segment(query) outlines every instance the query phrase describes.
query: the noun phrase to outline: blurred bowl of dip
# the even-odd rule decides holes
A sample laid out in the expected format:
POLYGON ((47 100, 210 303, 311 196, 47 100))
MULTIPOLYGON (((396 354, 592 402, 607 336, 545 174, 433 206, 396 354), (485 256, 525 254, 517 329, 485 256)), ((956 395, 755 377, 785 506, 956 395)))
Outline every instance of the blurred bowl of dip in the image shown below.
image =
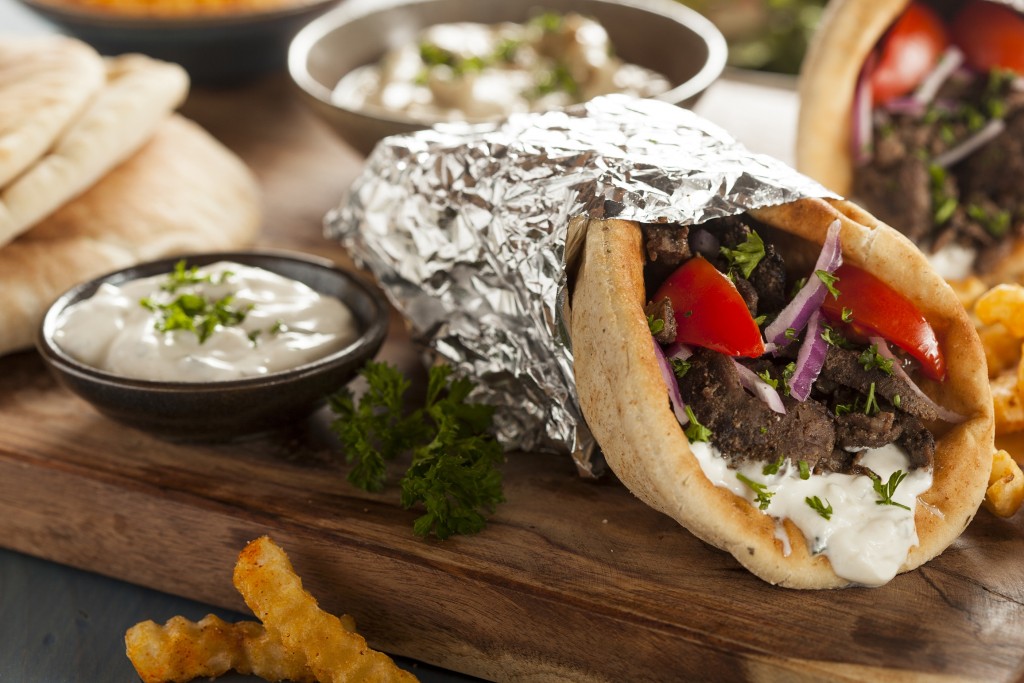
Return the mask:
POLYGON ((411 132, 445 121, 495 121, 515 112, 553 109, 611 92, 622 92, 690 107, 723 70, 727 55, 726 42, 716 27, 698 13, 672 0, 504 0, 500 3, 475 0, 349 0, 298 31, 289 48, 288 67, 292 78, 313 108, 355 149, 367 155, 379 140, 388 135, 411 132))

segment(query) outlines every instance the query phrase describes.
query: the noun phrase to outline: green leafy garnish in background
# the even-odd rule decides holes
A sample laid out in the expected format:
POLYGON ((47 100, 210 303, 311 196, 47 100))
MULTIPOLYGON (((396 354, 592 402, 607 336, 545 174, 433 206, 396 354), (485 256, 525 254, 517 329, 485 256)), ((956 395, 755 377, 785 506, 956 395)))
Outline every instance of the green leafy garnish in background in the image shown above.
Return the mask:
POLYGON ((346 461, 355 464, 348 476, 349 483, 369 491, 382 491, 386 482, 386 462, 406 452, 412 453, 410 464, 400 483, 402 506, 408 509, 421 503, 427 512, 414 521, 413 530, 419 536, 434 535, 441 539, 480 531, 486 525, 485 512, 493 512, 497 504, 504 501, 501 474, 497 467, 503 460, 503 449, 490 432, 494 406, 466 402, 474 384, 466 379, 451 379, 451 367, 440 365, 430 369, 424 405, 405 414, 404 397, 411 383, 397 368, 386 363, 368 362, 361 372, 369 387, 358 403, 347 387, 328 399, 337 417, 330 424, 344 446, 346 461))

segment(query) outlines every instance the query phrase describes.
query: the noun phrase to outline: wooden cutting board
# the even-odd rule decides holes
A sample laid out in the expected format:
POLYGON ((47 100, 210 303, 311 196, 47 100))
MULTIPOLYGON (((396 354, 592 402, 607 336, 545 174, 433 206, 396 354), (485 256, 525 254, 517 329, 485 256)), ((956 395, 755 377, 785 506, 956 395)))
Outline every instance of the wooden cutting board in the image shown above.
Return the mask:
MULTIPOLYGON (((345 467, 323 411, 286 433, 222 445, 187 445, 162 441, 113 423, 56 385, 34 352, 0 358, 0 540, 9 548, 228 608, 246 611, 230 582, 235 556, 248 540, 267 532, 289 553, 306 586, 332 611, 351 613, 374 647, 488 679, 524 681, 839 680, 1018 681, 1024 674, 1024 530, 1021 517, 1005 521, 982 511, 963 537, 938 559, 882 588, 803 593, 772 587, 749 575, 729 556, 708 546, 639 502, 614 480, 581 481, 567 456, 510 453, 504 472, 507 501, 482 534, 440 542, 419 540, 410 531, 416 512, 401 509, 395 489, 374 496, 345 483, 345 467)), ((195 92, 184 110, 244 157, 259 175, 268 195, 264 245, 301 249, 349 263, 343 252, 321 238, 320 219, 359 170, 360 160, 307 112, 282 77, 227 92, 195 92)), ((416 355, 397 316, 381 356, 422 379, 416 355)))

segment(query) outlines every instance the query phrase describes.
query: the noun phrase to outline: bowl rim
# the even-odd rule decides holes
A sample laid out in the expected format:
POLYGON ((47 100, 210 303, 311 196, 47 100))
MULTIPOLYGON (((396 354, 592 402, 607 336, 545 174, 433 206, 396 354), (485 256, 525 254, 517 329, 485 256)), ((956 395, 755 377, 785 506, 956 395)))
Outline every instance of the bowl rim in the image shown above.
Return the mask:
POLYGON ((204 394, 242 391, 294 382, 313 376, 365 354, 369 360, 386 338, 390 317, 388 306, 384 294, 356 275, 339 267, 329 259, 299 252, 273 249, 188 253, 144 262, 112 271, 73 286, 57 297, 47 309, 36 333, 36 348, 46 362, 60 371, 93 383, 141 392, 176 394, 204 394), (370 304, 372 311, 366 326, 352 342, 327 355, 295 367, 266 374, 230 380, 197 382, 150 380, 131 378, 90 366, 70 356, 52 338, 52 332, 58 318, 67 307, 92 295, 104 282, 120 283, 169 271, 182 259, 204 265, 223 260, 233 260, 246 266, 257 260, 296 264, 327 274, 360 291, 370 304))
POLYGON ((262 9, 183 16, 173 15, 120 13, 108 10, 92 11, 86 7, 80 7, 57 0, 18 0, 28 7, 55 20, 100 28, 132 30, 167 30, 180 29, 189 30, 239 27, 298 16, 336 4, 343 0, 301 0, 280 6, 262 9))
MULTIPOLYGON (((287 57, 287 67, 293 81, 308 95, 323 104, 352 114, 383 122, 405 126, 427 127, 443 121, 433 121, 395 114, 383 109, 370 111, 350 107, 332 99, 333 90, 314 78, 308 68, 308 57, 313 48, 329 33, 341 26, 364 17, 405 6, 427 5, 438 0, 347 0, 337 7, 326 12, 299 30, 290 42, 287 57)), ((707 89, 724 71, 728 55, 728 46, 723 34, 711 21, 695 10, 674 0, 592 0, 597 3, 620 5, 646 11, 675 21, 693 31, 707 45, 708 57, 698 72, 688 80, 652 98, 673 103, 684 102, 707 89)))

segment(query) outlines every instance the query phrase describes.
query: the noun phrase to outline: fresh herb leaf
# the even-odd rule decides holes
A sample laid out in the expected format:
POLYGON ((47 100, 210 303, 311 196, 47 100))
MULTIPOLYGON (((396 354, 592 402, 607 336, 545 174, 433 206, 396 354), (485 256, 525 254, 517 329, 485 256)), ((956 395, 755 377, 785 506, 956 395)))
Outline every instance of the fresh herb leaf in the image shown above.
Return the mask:
POLYGON ((948 193, 946 185, 947 172, 944 168, 936 164, 930 164, 929 169, 933 216, 936 226, 940 226, 946 223, 952 216, 958 204, 958 199, 948 193))
POLYGON ((796 340, 798 337, 798 331, 794 328, 790 327, 785 329, 784 334, 785 338, 792 340, 796 340))
POLYGON ((833 509, 827 498, 824 504, 818 496, 814 496, 812 497, 806 497, 805 502, 822 517, 827 520, 830 520, 833 510, 833 509))
POLYGON ((822 328, 821 337, 824 341, 830 345, 842 348, 850 348, 852 345, 845 337, 828 324, 823 324, 822 328))
POLYGON ((540 75, 534 91, 534 97, 538 98, 554 92, 564 92, 575 97, 579 92, 579 85, 566 65, 558 62, 552 69, 544 71, 540 75))
POLYGON ((767 315, 761 315, 754 318, 755 324, 759 326, 763 325, 767 318, 767 315))
POLYGON ((709 441, 712 435, 711 430, 699 423, 690 406, 685 406, 685 412, 689 419, 689 422, 684 431, 689 440, 695 442, 705 442, 709 441))
POLYGON ((837 417, 854 412, 858 409, 858 402, 842 404, 843 403, 837 403, 834 408, 834 413, 837 417))
POLYGON ((803 460, 798 462, 798 467, 800 479, 804 480, 808 480, 810 476, 810 471, 809 466, 807 462, 803 460))
POLYGON ((554 12, 545 12, 531 19, 531 24, 539 27, 546 32, 551 32, 559 30, 562 26, 563 18, 561 14, 554 12))
POLYGON ((892 473, 887 483, 883 483, 879 475, 870 470, 866 470, 868 476, 872 479, 873 487, 879 498, 875 503, 879 505, 893 505, 910 511, 909 507, 900 503, 893 501, 892 498, 898 486, 908 474, 899 469, 892 473))
POLYGON ((765 248, 762 238, 752 229, 746 236, 745 241, 737 246, 735 250, 725 247, 721 247, 720 252, 727 260, 731 270, 738 271, 745 278, 749 279, 753 271, 765 256, 765 248))
POLYGON ((669 358, 669 363, 676 377, 680 379, 684 377, 691 367, 691 363, 686 360, 678 358, 669 358))
POLYGON ((783 390, 785 395, 789 396, 791 392, 789 381, 795 372, 795 362, 790 362, 783 368, 782 375, 783 390))
POLYGON ((777 474, 785 460, 785 455, 780 455, 776 461, 764 465, 762 472, 765 476, 777 474))
POLYGON ((841 318, 843 322, 850 323, 853 318, 853 314, 852 310, 846 307, 842 307, 841 318))
POLYGON ((485 526, 484 512, 490 512, 504 499, 498 465, 503 459, 502 448, 489 432, 494 410, 492 406, 466 402, 474 384, 464 379, 452 380, 450 367, 439 365, 430 369, 424 405, 404 414, 404 396, 411 383, 396 368, 385 363, 368 362, 361 372, 367 383, 367 390, 357 404, 348 387, 330 397, 330 404, 337 417, 330 425, 343 444, 347 461, 355 464, 347 479, 355 486, 371 491, 383 490, 386 478, 386 462, 405 452, 411 452, 410 466, 400 483, 402 505, 407 508, 422 504, 427 512, 413 523, 414 532, 422 537, 431 534, 443 539, 455 534, 475 533, 485 526))
POLYGON ((877 344, 873 344, 864 350, 858 357, 858 361, 866 371, 877 369, 889 375, 893 375, 893 360, 885 357, 879 353, 877 344))
POLYGON ((875 384, 873 381, 869 386, 869 392, 868 392, 864 409, 864 414, 869 416, 874 415, 881 411, 875 395, 875 384))
POLYGON ((775 492, 767 490, 766 484, 754 481, 737 471, 736 477, 753 491, 755 495, 755 500, 760 510, 765 510, 769 507, 771 499, 775 492))
POLYGON ((665 321, 660 318, 655 318, 653 314, 647 315, 647 320, 650 331, 652 335, 656 335, 665 329, 665 321))
POLYGON ((233 297, 228 295, 216 300, 194 293, 185 293, 179 295, 170 303, 160 303, 148 297, 140 300, 140 305, 153 312, 158 314, 154 326, 158 331, 167 332, 182 330, 195 333, 200 343, 204 343, 219 326, 227 327, 241 324, 253 305, 237 308, 232 305, 233 297))
POLYGON ((828 271, 819 269, 815 271, 815 274, 822 282, 835 299, 838 299, 840 292, 835 286, 835 283, 839 281, 838 277, 828 271))
POLYGON ((766 383, 774 389, 777 389, 779 384, 779 380, 772 378, 770 374, 770 370, 766 368, 765 370, 760 373, 757 373, 760 378, 766 383))
POLYGON ((899 408, 901 407, 901 404, 902 400, 900 395, 898 394, 894 394, 892 401, 894 407, 899 408))

